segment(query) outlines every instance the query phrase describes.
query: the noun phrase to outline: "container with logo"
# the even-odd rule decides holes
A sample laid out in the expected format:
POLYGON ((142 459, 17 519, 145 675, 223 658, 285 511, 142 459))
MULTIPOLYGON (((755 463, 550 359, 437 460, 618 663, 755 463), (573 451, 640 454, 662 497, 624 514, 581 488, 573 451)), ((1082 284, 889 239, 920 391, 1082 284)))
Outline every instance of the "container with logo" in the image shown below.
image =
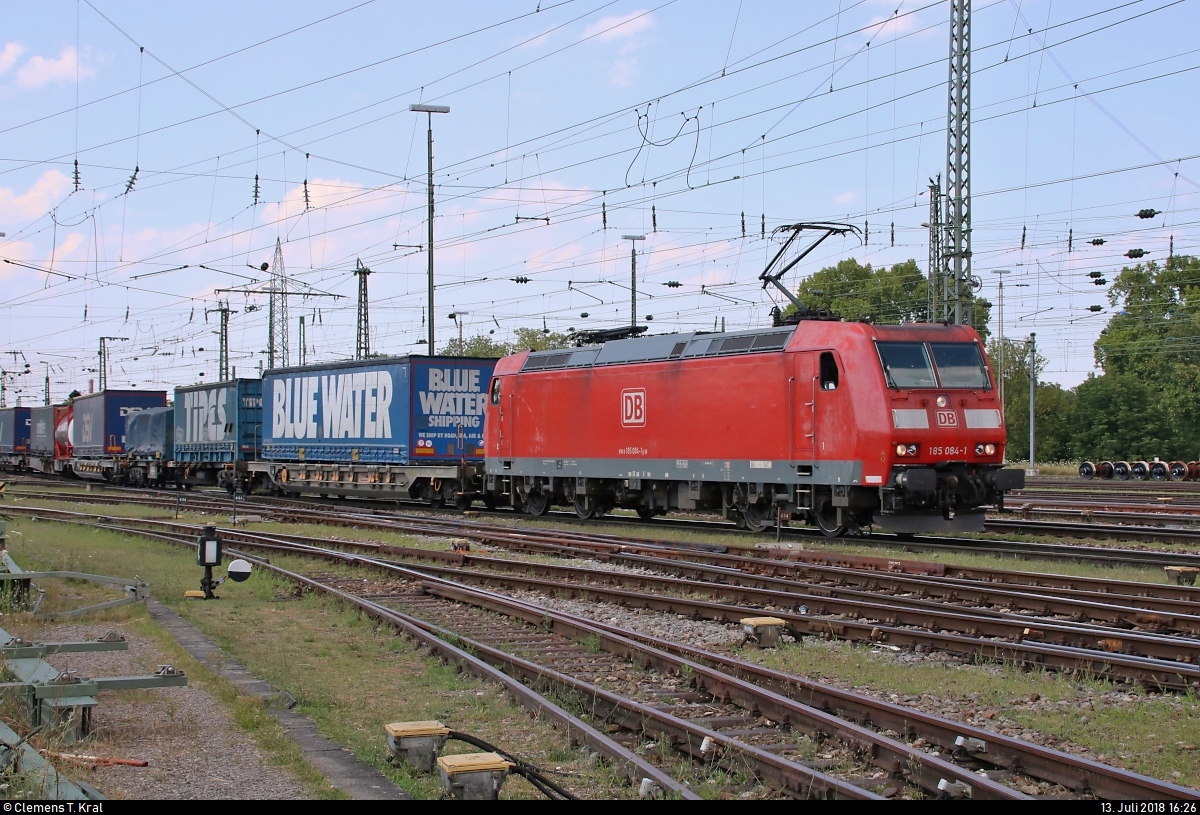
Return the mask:
POLYGON ((176 388, 174 410, 174 442, 175 460, 188 463, 245 461, 257 458, 259 446, 264 434, 263 419, 262 380, 244 378, 218 383, 176 388))
POLYGON ((31 428, 31 409, 27 407, 0 409, 0 454, 17 454, 29 452, 31 428))
POLYGON ((126 449, 126 419, 133 413, 152 407, 166 407, 166 391, 111 390, 79 397, 73 403, 73 429, 70 435, 74 456, 78 458, 99 458, 111 455, 123 455, 126 449))
POLYGON ((262 458, 275 461, 354 462, 405 465, 419 462, 444 463, 483 459, 483 424, 487 391, 495 359, 409 356, 345 362, 268 371, 263 380, 264 413, 262 458))

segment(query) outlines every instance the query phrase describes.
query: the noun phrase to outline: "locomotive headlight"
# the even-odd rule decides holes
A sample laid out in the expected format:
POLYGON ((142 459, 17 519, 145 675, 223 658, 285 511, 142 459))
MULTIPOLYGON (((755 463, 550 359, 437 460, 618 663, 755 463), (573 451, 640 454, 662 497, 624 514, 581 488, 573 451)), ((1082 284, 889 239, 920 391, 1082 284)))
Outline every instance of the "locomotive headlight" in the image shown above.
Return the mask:
POLYGON ((907 452, 907 446, 903 444, 897 444, 895 449, 897 456, 905 456, 907 452))
POLYGON ((936 403, 939 408, 946 408, 949 404, 949 400, 948 396, 944 395, 938 395, 936 398, 936 403))
POLYGON ((984 453, 989 456, 994 455, 996 451, 996 446, 991 443, 984 445, 984 453))

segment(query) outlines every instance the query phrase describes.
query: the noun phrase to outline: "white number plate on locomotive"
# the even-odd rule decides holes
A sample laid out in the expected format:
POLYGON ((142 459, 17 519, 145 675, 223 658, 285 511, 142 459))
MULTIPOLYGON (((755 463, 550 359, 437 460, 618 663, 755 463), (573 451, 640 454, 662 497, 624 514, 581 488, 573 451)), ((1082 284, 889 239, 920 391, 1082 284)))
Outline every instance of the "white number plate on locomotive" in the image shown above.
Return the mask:
POLYGON ((964 446, 933 446, 928 449, 928 454, 937 457, 954 457, 967 455, 967 448, 964 446))

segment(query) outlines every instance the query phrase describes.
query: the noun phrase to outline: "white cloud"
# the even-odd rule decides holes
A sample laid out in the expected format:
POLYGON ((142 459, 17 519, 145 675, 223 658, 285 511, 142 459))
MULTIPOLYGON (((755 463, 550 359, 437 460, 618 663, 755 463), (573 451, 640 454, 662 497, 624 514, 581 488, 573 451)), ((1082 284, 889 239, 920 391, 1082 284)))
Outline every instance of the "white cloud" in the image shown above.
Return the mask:
POLYGON ((19 194, 10 188, 0 188, 0 221, 9 223, 32 220, 43 215, 59 202, 70 190, 72 183, 67 176, 56 170, 48 170, 26 192, 19 194))
POLYGON ((11 69, 21 55, 26 49, 18 43, 14 42, 7 42, 0 54, 0 74, 4 74, 11 69))
POLYGON ((23 89, 28 90, 40 88, 52 83, 63 84, 74 80, 77 74, 81 78, 92 77, 95 73, 94 69, 78 66, 78 57, 74 47, 67 46, 62 49, 58 58, 32 57, 17 71, 16 84, 23 89))
POLYGON ((848 204, 854 201, 857 197, 855 191, 848 191, 834 197, 834 202, 838 204, 848 204))
POLYGON ((609 41, 621 38, 627 38, 652 28, 657 24, 654 17, 643 9, 634 11, 626 15, 606 17, 587 27, 581 35, 581 40, 592 36, 601 41, 609 41))

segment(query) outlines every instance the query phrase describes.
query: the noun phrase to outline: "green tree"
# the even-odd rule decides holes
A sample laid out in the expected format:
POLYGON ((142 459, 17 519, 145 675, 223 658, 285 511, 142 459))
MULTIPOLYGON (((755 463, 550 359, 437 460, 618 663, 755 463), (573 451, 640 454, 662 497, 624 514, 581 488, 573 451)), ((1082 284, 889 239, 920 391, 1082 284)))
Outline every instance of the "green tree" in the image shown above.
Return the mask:
MULTIPOLYGON (((1007 457, 1012 460, 1029 459, 1029 351, 1027 343, 1005 338, 1002 354, 999 339, 988 342, 988 354, 997 380, 1004 379, 1004 416, 1008 441, 1007 457)), ((1035 454, 1038 461, 1055 461, 1069 459, 1075 455, 1074 428, 1076 413, 1076 394, 1056 384, 1041 381, 1040 376, 1047 362, 1040 353, 1035 360, 1035 372, 1039 375, 1035 392, 1034 416, 1036 425, 1035 454)))
POLYGON ((461 346, 458 337, 451 338, 440 350, 439 354, 473 357, 500 357, 520 351, 531 350, 536 351, 571 347, 572 343, 571 338, 566 334, 528 327, 514 330, 514 339, 510 342, 497 341, 491 334, 481 334, 463 339, 461 346))
MULTIPOLYGON (((869 264, 863 265, 855 258, 847 258, 830 267, 823 268, 800 283, 797 290, 798 298, 810 309, 823 308, 847 319, 871 318, 880 323, 891 324, 928 321, 928 280, 913 259, 887 267, 874 268, 869 264)), ((975 298, 975 326, 986 340, 991 304, 986 299, 975 298)), ((794 312, 794 306, 789 306, 785 314, 794 312)))
POLYGON ((1110 305, 1119 309, 1110 319, 1095 345, 1096 362, 1106 373, 1131 374, 1140 378, 1168 381, 1177 365, 1194 366, 1200 364, 1200 258, 1180 255, 1169 258, 1163 265, 1153 262, 1123 268, 1115 278, 1108 294, 1110 305))

